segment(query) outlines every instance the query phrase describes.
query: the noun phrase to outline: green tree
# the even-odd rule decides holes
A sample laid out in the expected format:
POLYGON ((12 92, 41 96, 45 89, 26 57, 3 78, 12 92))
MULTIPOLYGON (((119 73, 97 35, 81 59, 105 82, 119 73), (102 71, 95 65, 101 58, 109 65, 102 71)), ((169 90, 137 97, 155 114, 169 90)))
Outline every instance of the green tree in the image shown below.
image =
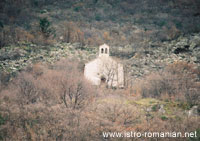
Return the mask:
POLYGON ((40 19, 40 31, 46 36, 44 37, 49 37, 51 35, 52 31, 50 25, 51 27, 51 24, 47 18, 44 18, 40 19))

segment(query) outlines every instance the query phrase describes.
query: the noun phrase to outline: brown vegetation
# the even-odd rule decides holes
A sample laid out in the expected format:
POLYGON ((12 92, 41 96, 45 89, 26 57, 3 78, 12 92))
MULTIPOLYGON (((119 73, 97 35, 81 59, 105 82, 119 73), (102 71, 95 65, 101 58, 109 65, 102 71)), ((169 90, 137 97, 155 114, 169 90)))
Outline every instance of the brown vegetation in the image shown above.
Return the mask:
POLYGON ((136 90, 137 91, 142 94, 143 97, 164 98, 162 99, 168 98, 173 100, 177 100, 186 101, 192 105, 200 104, 199 101, 200 96, 198 92, 199 90, 200 92, 200 71, 195 65, 187 63, 188 62, 176 62, 166 67, 166 69, 160 72, 153 73, 145 77, 139 84, 139 86, 135 86, 136 90))
MULTIPOLYGON (((121 132, 136 131, 140 132, 151 131, 163 132, 168 131, 187 132, 196 131, 199 127, 199 117, 188 117, 183 110, 178 107, 174 106, 173 99, 178 99, 182 101, 187 100, 193 104, 198 104, 198 97, 194 93, 187 93, 183 87, 199 90, 197 84, 197 75, 199 78, 199 73, 193 65, 183 62, 178 62, 168 66, 162 74, 153 74, 145 78, 145 82, 142 87, 137 86, 141 94, 146 97, 154 97, 159 99, 167 95, 167 98, 171 98, 167 104, 166 113, 161 113, 154 109, 159 105, 151 107, 151 103, 139 103, 140 96, 134 97, 126 94, 128 90, 114 90, 101 87, 101 89, 92 87, 83 77, 78 63, 68 60, 62 60, 53 65, 36 64, 32 67, 28 67, 26 71, 22 72, 10 82, 8 86, 4 87, 0 93, 0 139, 7 140, 104 140, 101 132, 121 132), (148 107, 155 110, 147 111, 148 107), (190 77, 190 79, 186 81, 186 77, 190 77), (195 99, 191 96, 195 95, 195 99), (189 94, 191 99, 187 96, 189 94)), ((126 138, 107 138, 113 140, 126 140, 126 138)), ((173 140, 183 140, 183 138, 176 138, 173 140)), ((159 104, 164 102, 157 100, 159 104)), ((140 138, 134 138, 134 140, 140 140, 140 138)), ((169 140, 172 138, 163 138, 169 140)), ((145 140, 149 138, 141 138, 145 140)))
POLYGON ((71 43, 78 42, 82 45, 98 45, 103 42, 115 45, 120 45, 133 44, 141 41, 146 38, 149 38, 154 41, 162 41, 174 39, 183 33, 199 32, 200 29, 199 24, 199 13, 198 9, 200 4, 198 0, 188 1, 159 1, 155 0, 151 1, 125 0, 118 0, 115 2, 108 0, 97 1, 95 0, 73 1, 66 0, 68 1, 58 0, 60 1, 51 0, 47 1, 43 0, 4 0, 0 2, 0 48, 12 44, 23 41, 32 42, 40 44, 51 44, 51 40, 61 41, 71 43), (39 30, 38 23, 40 18, 48 18, 55 29, 55 33, 51 39, 43 39, 38 31, 39 30), (15 27, 22 31, 16 31, 18 35, 15 35, 15 27))
MULTIPOLYGON (((13 139, 22 140, 33 139, 42 139, 38 136, 40 136, 35 129, 38 129, 38 124, 42 124, 49 127, 50 132, 54 132, 51 128, 54 128, 52 124, 53 124, 60 119, 56 119, 58 113, 50 115, 51 111, 57 110, 61 110, 59 114, 65 113, 64 116, 71 116, 69 119, 74 118, 73 115, 80 112, 76 111, 76 110, 84 108, 92 99, 95 95, 95 92, 92 86, 85 80, 80 72, 77 68, 77 63, 70 63, 67 61, 61 62, 63 63, 58 63, 50 69, 46 68, 49 66, 42 67, 44 66, 37 64, 32 68, 30 68, 25 72, 19 74, 16 79, 12 81, 6 89, 2 90, 1 95, 1 114, 5 117, 7 122, 5 126, 1 127, 1 132, 5 132, 5 134, 1 135, 1 138, 12 140, 13 139), (50 122, 53 117, 54 123, 50 122), (12 122, 16 122, 13 126, 12 122), (50 126, 47 124, 51 124, 50 126), (13 129, 18 128, 15 130, 13 129)), ((48 138, 45 134, 42 138, 48 138)), ((56 128, 55 132, 59 132, 56 128)), ((73 124, 71 121, 69 124, 73 124)), ((55 137, 49 137, 53 139, 55 137)))

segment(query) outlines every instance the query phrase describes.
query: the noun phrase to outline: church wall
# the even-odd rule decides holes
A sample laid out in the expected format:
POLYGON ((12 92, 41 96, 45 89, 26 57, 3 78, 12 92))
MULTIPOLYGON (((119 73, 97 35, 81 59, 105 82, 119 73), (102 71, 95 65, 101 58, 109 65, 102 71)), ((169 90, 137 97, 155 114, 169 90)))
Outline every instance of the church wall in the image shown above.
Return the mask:
POLYGON ((85 65, 85 69, 84 73, 85 77, 89 80, 95 85, 100 85, 101 83, 101 77, 103 77, 106 79, 105 81, 109 87, 123 87, 124 85, 124 76, 123 65, 119 63, 110 57, 109 56, 109 46, 105 45, 100 46, 99 51, 99 57, 96 59, 90 62, 85 65), (106 48, 107 50, 107 55, 106 52, 106 48))

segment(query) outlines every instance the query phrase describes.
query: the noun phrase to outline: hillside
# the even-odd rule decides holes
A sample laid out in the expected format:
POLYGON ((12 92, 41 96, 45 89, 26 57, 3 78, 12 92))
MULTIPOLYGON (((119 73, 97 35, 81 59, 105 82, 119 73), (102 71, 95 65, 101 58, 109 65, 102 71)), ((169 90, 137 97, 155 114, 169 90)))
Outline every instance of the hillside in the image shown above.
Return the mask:
POLYGON ((124 140, 149 141, 199 141, 200 137, 200 15, 200 0, 195 0, 0 0, 0 140, 27 140, 33 141, 37 140, 80 141, 120 141, 124 140), (110 56, 124 65, 124 88, 110 87, 105 83, 95 87, 90 81, 86 80, 83 74, 85 64, 98 56, 99 45, 106 43, 110 46, 110 56), (161 136, 162 133, 181 133, 181 137, 161 136), (142 136, 133 136, 132 132, 137 134, 142 136))
POLYGON ((0 68, 12 72, 21 68, 21 66, 26 66, 28 58, 36 58, 44 60, 44 55, 48 58, 50 50, 59 50, 70 44, 75 44, 74 49, 89 50, 96 50, 97 46, 103 43, 107 43, 112 46, 111 55, 116 56, 123 59, 127 59, 128 66, 134 66, 136 63, 136 69, 132 69, 134 75, 142 76, 144 73, 144 68, 140 72, 137 68, 141 69, 142 64, 148 63, 148 67, 147 71, 157 70, 158 67, 163 68, 166 64, 181 60, 188 62, 192 62, 199 63, 199 46, 200 16, 200 2, 197 0, 183 0, 181 1, 167 0, 160 1, 156 0, 151 1, 145 0, 141 1, 135 0, 86 0, 79 0, 75 1, 65 0, 61 0, 57 1, 53 0, 48 1, 44 0, 4 0, 0 2, 1 9, 0 14, 0 23, 1 27, 0 42, 1 49, 0 54, 0 61, 2 61, 0 68), (180 54, 176 53, 179 49, 183 51, 180 54), (134 61, 130 61, 133 56, 134 61), (154 60, 158 61, 156 64, 154 60))
POLYGON ((200 26, 199 22, 200 18, 200 4, 199 0, 150 0, 102 0, 78 0, 74 1, 66 0, 58 0, 60 1, 50 0, 2 0, 0 3, 0 23, 1 27, 0 46, 4 46, 10 44, 15 44, 22 41, 40 44, 52 44, 55 42, 79 42, 82 44, 91 45, 99 45, 105 42, 114 45, 121 45, 123 46, 129 44, 137 46, 147 46, 147 44, 141 44, 141 42, 150 40, 153 41, 164 41, 174 39, 183 34, 198 33, 200 30, 200 26), (49 26, 47 27, 42 27, 41 22, 45 17, 49 26), (45 31, 41 28, 49 28, 45 31), (47 35, 49 31, 48 39, 46 39, 47 35))
MULTIPOLYGON (((168 65, 177 62, 181 61, 186 62, 200 66, 200 34, 194 34, 189 36, 181 36, 175 40, 163 42, 164 43, 156 42, 150 42, 148 48, 144 48, 140 47, 134 48, 130 45, 127 45, 123 47, 117 46, 111 46, 111 56, 119 58, 126 68, 129 76, 134 80, 136 78, 140 78, 149 73, 156 71, 161 70, 168 65)), ((12 75, 16 75, 17 72, 24 70, 28 66, 40 62, 49 63, 51 64, 65 57, 71 59, 75 58, 79 60, 83 64, 98 56, 98 48, 96 45, 95 47, 83 46, 79 43, 59 43, 52 45, 47 45, 45 46, 28 43, 22 43, 18 45, 13 45, 5 47, 0 50, 0 70, 6 74, 12 75)))

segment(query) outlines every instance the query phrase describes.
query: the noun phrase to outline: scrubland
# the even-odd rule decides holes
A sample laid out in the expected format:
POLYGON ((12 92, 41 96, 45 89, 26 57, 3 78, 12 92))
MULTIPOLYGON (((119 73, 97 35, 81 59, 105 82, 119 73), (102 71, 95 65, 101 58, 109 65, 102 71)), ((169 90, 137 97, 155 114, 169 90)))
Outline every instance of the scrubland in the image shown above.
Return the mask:
MULTIPOLYGON (((199 139, 200 116, 196 115, 187 115, 190 108, 195 105, 199 105, 199 91, 200 85, 199 81, 200 71, 190 64, 182 62, 178 62, 167 67, 161 72, 155 72, 135 82, 136 84, 131 87, 126 87, 123 89, 109 89, 104 86, 94 86, 84 79, 82 70, 79 66, 76 60, 69 60, 65 59, 59 61, 52 65, 38 63, 28 67, 20 73, 1 89, 0 100, 0 134, 1 140, 128 140, 131 138, 103 138, 102 132, 123 132, 134 131, 143 132, 147 131, 166 132, 172 131, 183 132, 190 132, 197 131, 199 139)), ((173 138, 173 140, 199 140, 196 138, 173 138)), ((135 138, 132 140, 150 140, 149 138, 135 138)), ((171 140, 171 138, 158 138, 158 140, 171 140)), ((151 140, 156 140, 156 138, 152 138, 151 140)))

